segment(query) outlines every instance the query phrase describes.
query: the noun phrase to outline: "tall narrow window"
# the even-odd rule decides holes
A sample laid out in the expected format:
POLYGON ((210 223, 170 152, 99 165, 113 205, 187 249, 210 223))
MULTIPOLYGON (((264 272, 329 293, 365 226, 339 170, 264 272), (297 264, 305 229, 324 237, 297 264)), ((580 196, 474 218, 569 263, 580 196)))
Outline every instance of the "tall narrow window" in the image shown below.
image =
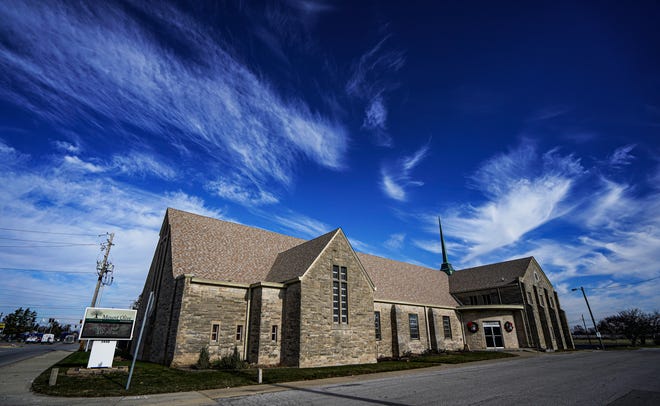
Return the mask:
POLYGON ((277 342, 278 336, 278 327, 277 325, 273 325, 272 327, 271 334, 271 339, 273 342, 277 342))
POLYGON ((342 266, 333 265, 333 322, 345 324, 348 323, 348 304, 347 281, 347 268, 342 266))
POLYGON ((212 324, 211 341, 212 342, 218 342, 219 338, 219 324, 212 324))
POLYGON ((241 325, 237 325, 236 334, 236 340, 239 341, 242 339, 243 331, 243 326, 241 325))
POLYGON ((381 331, 380 316, 380 312, 375 310, 374 314, 375 332, 375 336, 376 340, 381 340, 381 331))
POLYGON ((448 339, 452 339, 452 334, 450 317, 448 316, 443 316, 442 318, 443 320, 444 338, 448 339))
POLYGON ((409 314, 409 320, 410 338, 413 339, 420 339, 419 332, 418 319, 418 315, 416 314, 409 314))

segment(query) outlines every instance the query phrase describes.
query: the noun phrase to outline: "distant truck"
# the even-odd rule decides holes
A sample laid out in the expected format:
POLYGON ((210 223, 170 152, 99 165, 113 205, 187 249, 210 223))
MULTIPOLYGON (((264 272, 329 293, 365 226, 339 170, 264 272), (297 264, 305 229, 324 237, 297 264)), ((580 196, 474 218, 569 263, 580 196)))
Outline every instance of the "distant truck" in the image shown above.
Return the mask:
POLYGON ((47 334, 43 334, 43 335, 41 339, 41 344, 53 344, 55 340, 54 335, 55 334, 47 334))
POLYGON ((63 342, 66 344, 70 344, 75 342, 75 336, 71 334, 70 335, 66 335, 63 342))

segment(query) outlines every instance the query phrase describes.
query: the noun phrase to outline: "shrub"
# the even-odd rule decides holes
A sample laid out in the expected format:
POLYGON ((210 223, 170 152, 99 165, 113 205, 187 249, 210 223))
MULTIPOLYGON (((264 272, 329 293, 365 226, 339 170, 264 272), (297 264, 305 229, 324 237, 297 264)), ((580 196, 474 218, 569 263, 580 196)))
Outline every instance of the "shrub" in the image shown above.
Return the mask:
POLYGON ((210 358, 208 348, 207 346, 203 346, 200 350, 199 357, 196 366, 199 369, 208 369, 210 366, 210 358))
POLYGON ((214 367, 219 369, 232 370, 244 369, 248 366, 247 362, 241 360, 237 347, 234 347, 233 353, 229 355, 224 356, 214 363, 214 367))

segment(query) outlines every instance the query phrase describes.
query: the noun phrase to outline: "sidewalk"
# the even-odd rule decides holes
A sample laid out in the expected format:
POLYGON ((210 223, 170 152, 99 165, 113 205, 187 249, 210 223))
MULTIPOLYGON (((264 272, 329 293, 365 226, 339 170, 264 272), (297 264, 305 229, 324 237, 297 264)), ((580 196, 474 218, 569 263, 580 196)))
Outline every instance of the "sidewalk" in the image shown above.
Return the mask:
POLYGON ((70 354, 68 351, 55 351, 16 363, 0 369, 0 404, 16 406, 27 405, 116 405, 124 406, 139 405, 188 405, 192 406, 203 405, 217 405, 224 398, 295 389, 300 389, 327 385, 353 383, 367 380, 412 374, 428 371, 451 369, 459 367, 483 365, 485 363, 514 361, 523 357, 540 356, 536 353, 516 352, 519 357, 474 362, 466 364, 442 365, 436 367, 332 378, 307 381, 291 382, 280 384, 267 384, 189 392, 167 393, 150 395, 96 398, 74 398, 54 397, 35 394, 30 391, 31 382, 42 372, 70 354))

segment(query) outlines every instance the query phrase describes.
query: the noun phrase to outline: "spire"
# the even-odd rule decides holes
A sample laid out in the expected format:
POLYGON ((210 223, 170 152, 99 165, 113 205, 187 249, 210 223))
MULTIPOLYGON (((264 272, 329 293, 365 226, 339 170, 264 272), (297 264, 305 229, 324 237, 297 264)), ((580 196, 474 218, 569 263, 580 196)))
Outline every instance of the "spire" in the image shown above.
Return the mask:
POLYGON ((440 217, 438 217, 439 226, 443 261, 440 270, 448 275, 452 275, 453 271, 454 273, 454 269, 452 266, 448 261, 443 234, 440 217))

